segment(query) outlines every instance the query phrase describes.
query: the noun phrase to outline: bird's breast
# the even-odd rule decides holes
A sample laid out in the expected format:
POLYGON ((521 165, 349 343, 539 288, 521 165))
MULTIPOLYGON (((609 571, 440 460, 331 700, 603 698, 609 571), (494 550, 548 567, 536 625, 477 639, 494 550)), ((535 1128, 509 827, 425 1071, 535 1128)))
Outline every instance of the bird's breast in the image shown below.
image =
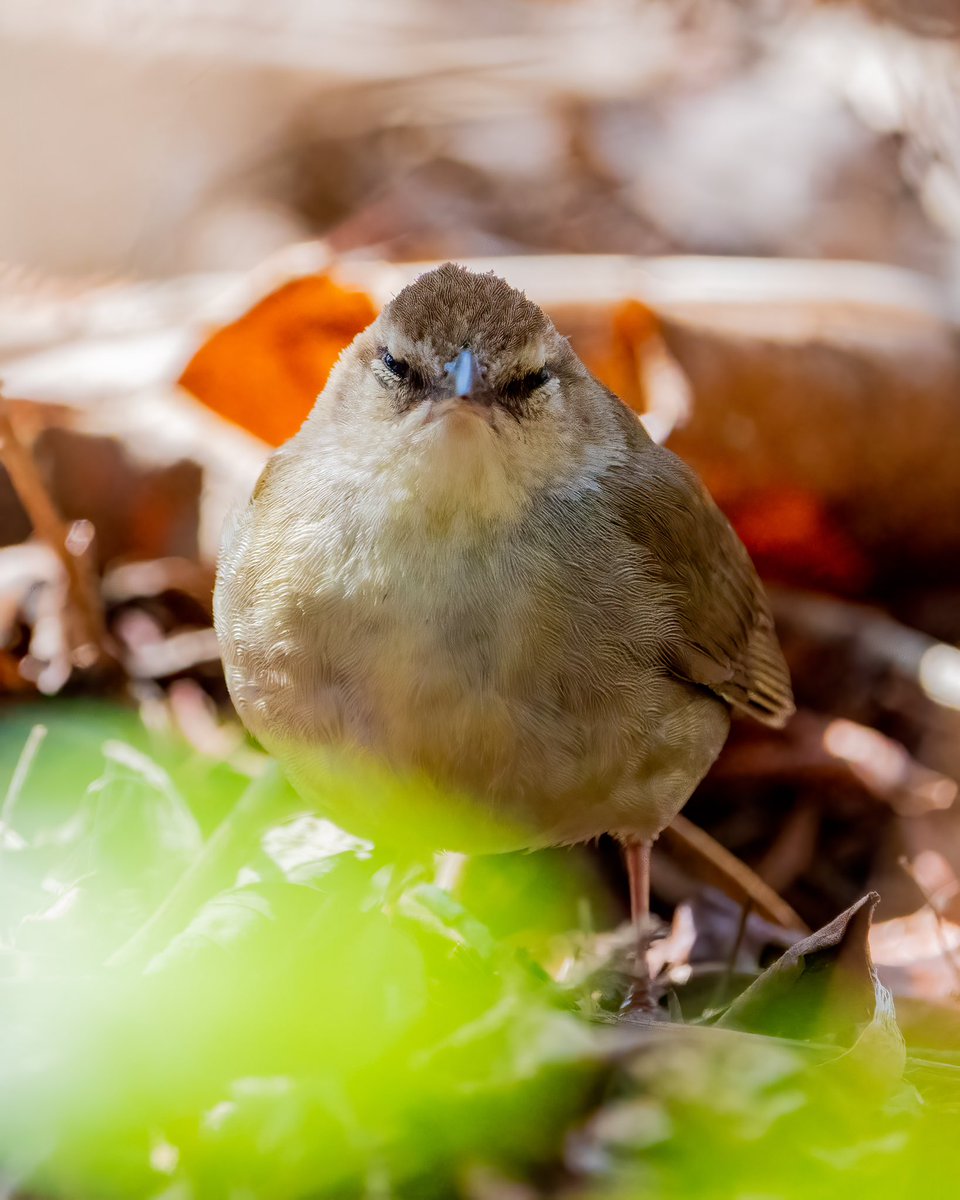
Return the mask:
MULTIPOLYGON (((221 577, 218 620, 231 692, 248 726, 304 780, 318 777, 317 747, 339 746, 359 750, 400 773, 412 770, 452 794, 469 794, 524 833, 503 846, 579 840, 613 828, 635 801, 658 729, 673 706, 686 704, 686 689, 663 679, 658 643, 660 615, 644 598, 644 565, 616 543, 614 531, 564 501, 525 521, 476 521, 472 515, 444 519, 436 512, 408 520, 404 508, 342 492, 271 531, 247 516, 234 535, 232 578, 221 577)), ((333 815, 350 828, 376 836, 352 811, 333 815)))

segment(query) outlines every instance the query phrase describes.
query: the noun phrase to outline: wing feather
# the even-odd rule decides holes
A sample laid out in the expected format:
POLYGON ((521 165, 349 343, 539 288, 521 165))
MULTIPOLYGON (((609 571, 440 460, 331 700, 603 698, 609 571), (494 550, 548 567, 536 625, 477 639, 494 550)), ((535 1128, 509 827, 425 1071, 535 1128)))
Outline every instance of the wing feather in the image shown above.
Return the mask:
POLYGON ((747 551, 694 472, 672 452, 637 437, 625 462, 609 469, 605 480, 629 537, 649 552, 660 580, 676 608, 677 634, 665 644, 669 668, 678 675, 713 691, 734 707, 769 725, 780 728, 794 712, 789 673, 776 636, 769 603, 747 551))

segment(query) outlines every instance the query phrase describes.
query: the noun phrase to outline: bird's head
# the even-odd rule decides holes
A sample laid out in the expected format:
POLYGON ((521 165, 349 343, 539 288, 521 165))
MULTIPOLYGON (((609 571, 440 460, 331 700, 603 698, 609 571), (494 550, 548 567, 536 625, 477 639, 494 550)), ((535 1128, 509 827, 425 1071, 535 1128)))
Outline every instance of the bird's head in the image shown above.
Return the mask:
POLYGON ((524 423, 541 415, 558 389, 557 373, 567 346, 539 307, 494 274, 476 274, 450 263, 424 274, 395 297, 373 327, 375 346, 370 365, 390 410, 400 416, 426 406, 432 415, 467 413, 496 429, 506 423, 524 423))
MULTIPOLYGON (((617 422, 610 412, 610 398, 592 377, 543 311, 534 303, 493 273, 478 274, 449 262, 426 273, 404 288, 346 351, 315 409, 312 422, 337 431, 352 450, 387 464, 402 458, 404 469, 429 473, 432 489, 476 487, 483 476, 493 485, 531 489, 557 482, 588 465, 608 447, 617 422)), ((429 485, 425 474, 420 489, 429 485)))

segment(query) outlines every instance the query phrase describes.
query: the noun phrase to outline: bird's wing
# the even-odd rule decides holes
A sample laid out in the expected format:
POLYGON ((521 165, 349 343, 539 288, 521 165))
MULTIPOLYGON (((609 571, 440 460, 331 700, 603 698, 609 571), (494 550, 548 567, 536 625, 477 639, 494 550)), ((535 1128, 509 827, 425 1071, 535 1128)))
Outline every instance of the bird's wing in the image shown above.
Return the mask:
POLYGON ((675 455, 661 446, 637 439, 626 462, 609 469, 604 482, 628 536, 650 553, 654 567, 675 607, 678 627, 667 641, 668 666, 676 675, 710 689, 734 707, 773 727, 781 727, 794 711, 789 673, 776 637, 768 601, 747 551, 694 472, 675 455))

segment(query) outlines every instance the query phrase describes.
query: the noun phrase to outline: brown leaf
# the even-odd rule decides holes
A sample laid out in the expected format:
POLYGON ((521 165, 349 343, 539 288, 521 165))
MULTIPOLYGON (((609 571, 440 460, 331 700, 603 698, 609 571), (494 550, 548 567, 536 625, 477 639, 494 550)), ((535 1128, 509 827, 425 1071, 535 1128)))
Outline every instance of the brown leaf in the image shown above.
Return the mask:
POLYGON ((892 996, 879 979, 870 954, 869 936, 872 917, 880 896, 870 892, 827 925, 790 948, 730 1005, 715 1024, 727 1028, 798 1040, 829 1041, 848 1049, 838 1060, 855 1061, 888 1083, 900 1078, 905 1060, 904 1041, 897 1025, 892 996))
POLYGON ((875 1005, 875 972, 869 955, 868 936, 873 911, 880 899, 876 893, 868 893, 827 925, 794 944, 731 1005, 716 1023, 723 1026, 780 1037, 806 1039, 823 1035, 824 1016, 828 1015, 830 1031, 848 1041, 853 1028, 871 1019, 875 1005), (837 996, 837 1007, 828 1014, 824 1012, 836 981, 844 982, 837 996))
POLYGON ((839 717, 827 718, 802 708, 792 719, 788 728, 775 734, 750 729, 727 746, 713 774, 716 780, 761 778, 771 782, 807 779, 814 784, 841 780, 868 799, 885 803, 896 813, 908 817, 951 808, 959 790, 956 781, 915 761, 902 744, 867 726, 839 717))

